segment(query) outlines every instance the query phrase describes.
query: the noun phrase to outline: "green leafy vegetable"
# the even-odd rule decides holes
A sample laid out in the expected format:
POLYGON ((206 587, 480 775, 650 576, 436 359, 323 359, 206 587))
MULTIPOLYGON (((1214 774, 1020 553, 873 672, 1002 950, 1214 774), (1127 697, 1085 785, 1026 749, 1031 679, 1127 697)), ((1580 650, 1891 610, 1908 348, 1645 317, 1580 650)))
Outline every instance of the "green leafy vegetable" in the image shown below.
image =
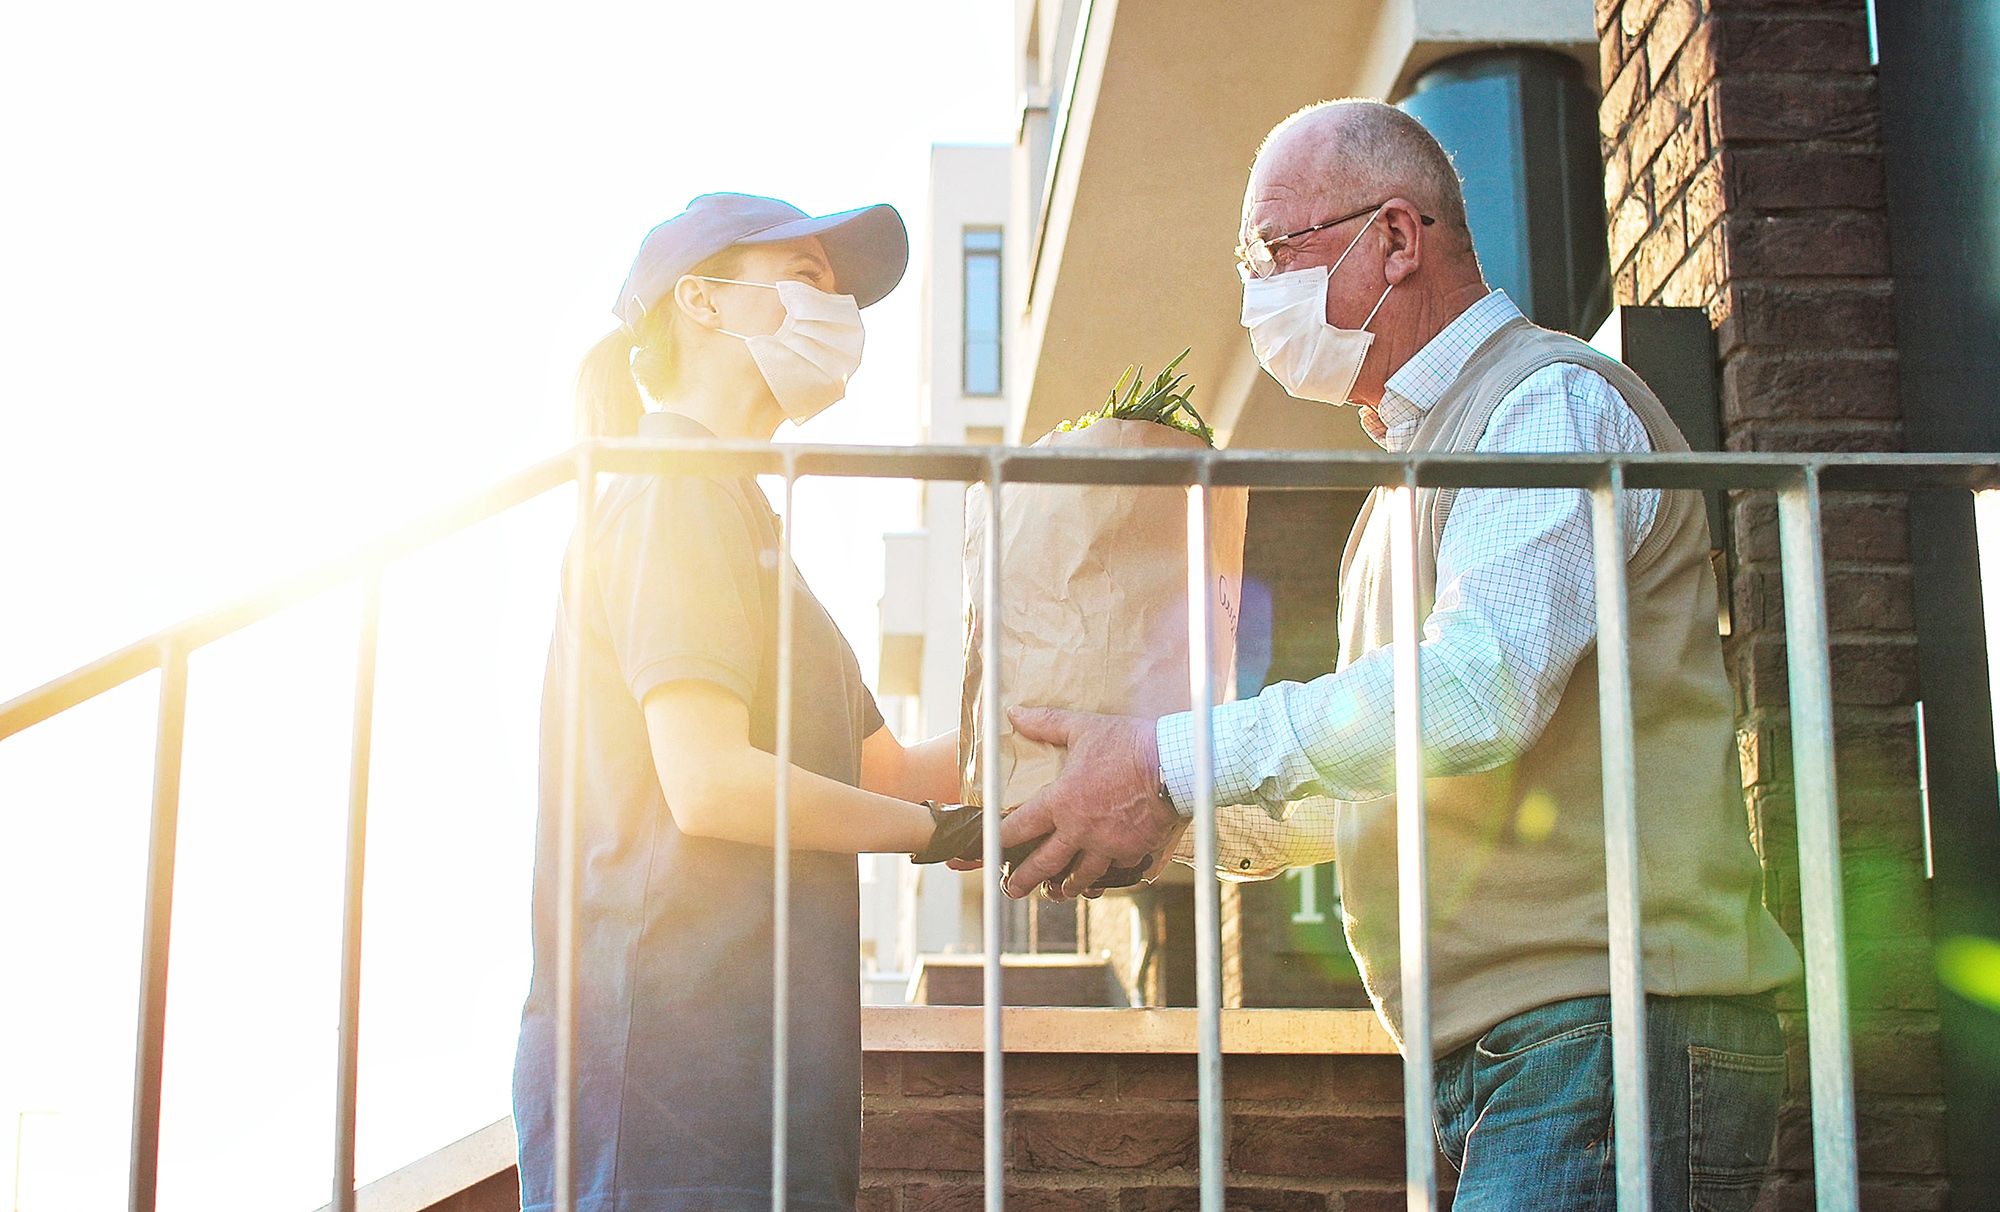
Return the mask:
POLYGON ((1084 429, 1097 420, 1108 419, 1146 421, 1169 426, 1198 437, 1209 446, 1214 446, 1214 433, 1191 404, 1192 386, 1184 386, 1187 376, 1174 373, 1190 351, 1184 348, 1148 386, 1142 366, 1128 365, 1101 407, 1059 424, 1056 431, 1069 432, 1084 429))

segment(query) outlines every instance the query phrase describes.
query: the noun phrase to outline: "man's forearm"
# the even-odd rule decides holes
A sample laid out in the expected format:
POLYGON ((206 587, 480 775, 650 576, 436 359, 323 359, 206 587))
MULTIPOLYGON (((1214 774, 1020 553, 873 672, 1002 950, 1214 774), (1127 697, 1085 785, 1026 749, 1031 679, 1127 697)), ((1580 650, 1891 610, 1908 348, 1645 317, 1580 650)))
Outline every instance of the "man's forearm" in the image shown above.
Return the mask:
MULTIPOLYGON (((1259 805, 1282 820, 1287 802, 1316 796, 1353 802, 1378 798, 1394 791, 1394 646, 1384 646, 1341 671, 1306 683, 1277 683, 1251 699, 1213 708, 1215 792, 1218 803, 1259 805)), ((1519 755, 1520 743, 1503 725, 1503 716, 1467 690, 1455 667, 1458 662, 1448 643, 1432 642, 1422 646, 1420 695, 1425 704, 1427 771, 1436 777, 1488 770, 1519 755)), ((1177 807, 1191 808, 1195 794, 1190 712, 1162 718, 1157 729, 1162 773, 1177 807)))

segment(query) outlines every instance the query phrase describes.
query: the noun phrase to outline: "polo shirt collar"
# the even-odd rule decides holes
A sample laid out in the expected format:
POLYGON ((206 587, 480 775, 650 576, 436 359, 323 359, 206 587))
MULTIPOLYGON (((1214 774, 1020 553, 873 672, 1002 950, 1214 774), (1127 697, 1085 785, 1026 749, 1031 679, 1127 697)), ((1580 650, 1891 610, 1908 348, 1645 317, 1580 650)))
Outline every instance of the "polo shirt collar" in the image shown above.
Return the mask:
POLYGON ((665 439, 714 439, 716 435, 698 422, 684 415, 664 410, 647 411, 639 420, 638 436, 646 438, 665 439))
POLYGON ((1459 377, 1473 353, 1502 326, 1523 315, 1502 289, 1495 289, 1455 318, 1386 381, 1378 416, 1389 432, 1381 444, 1391 451, 1404 451, 1427 413, 1459 377))

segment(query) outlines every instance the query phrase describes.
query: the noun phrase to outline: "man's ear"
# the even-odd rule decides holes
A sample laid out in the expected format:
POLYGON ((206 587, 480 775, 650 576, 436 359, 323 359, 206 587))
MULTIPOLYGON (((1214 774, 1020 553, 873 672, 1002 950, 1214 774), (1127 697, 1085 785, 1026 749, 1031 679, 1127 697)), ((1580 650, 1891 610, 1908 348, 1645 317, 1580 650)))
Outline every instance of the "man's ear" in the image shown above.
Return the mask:
POLYGON ((1400 284, 1420 268, 1427 252, 1426 241, 1428 230, 1416 205, 1398 196, 1385 203, 1382 213, 1389 239, 1389 250, 1385 260, 1385 281, 1392 286, 1400 284))
POLYGON ((690 274, 682 276, 676 283, 671 295, 674 305, 689 319, 700 326, 711 329, 719 329, 723 321, 715 307, 709 284, 690 274))

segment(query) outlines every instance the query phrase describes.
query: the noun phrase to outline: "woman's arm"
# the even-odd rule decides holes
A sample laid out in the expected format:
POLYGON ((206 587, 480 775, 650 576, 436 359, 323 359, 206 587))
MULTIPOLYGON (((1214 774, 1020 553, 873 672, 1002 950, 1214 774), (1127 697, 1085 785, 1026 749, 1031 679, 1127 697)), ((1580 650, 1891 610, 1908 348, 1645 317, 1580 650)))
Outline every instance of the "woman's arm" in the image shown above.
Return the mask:
POLYGON ((957 802, 960 798, 959 733, 957 729, 905 748, 886 724, 866 739, 863 747, 862 786, 867 790, 911 801, 957 802))
MULTIPOLYGON (((747 706, 735 694, 702 680, 680 680, 660 686, 645 697, 643 708, 657 776, 677 827, 691 835, 766 846, 774 844, 775 791, 780 768, 775 758, 750 744, 747 706)), ((934 825, 930 812, 921 805, 851 786, 793 767, 790 803, 790 843, 794 848, 837 853, 921 851, 930 842, 934 825)))

